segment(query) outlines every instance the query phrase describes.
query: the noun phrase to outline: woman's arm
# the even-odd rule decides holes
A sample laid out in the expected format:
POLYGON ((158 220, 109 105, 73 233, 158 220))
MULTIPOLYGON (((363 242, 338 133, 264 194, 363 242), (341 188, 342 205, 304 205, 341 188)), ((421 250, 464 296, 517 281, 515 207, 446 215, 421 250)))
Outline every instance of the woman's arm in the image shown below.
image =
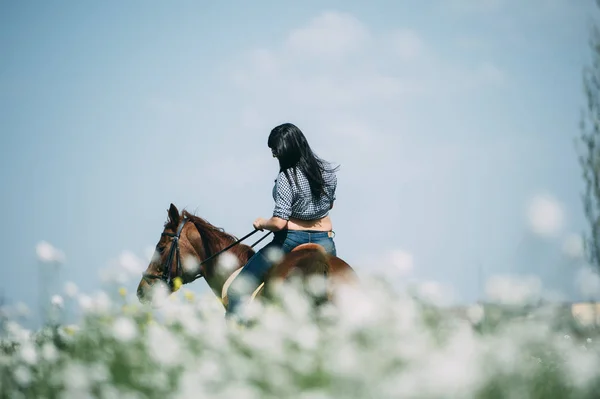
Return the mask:
POLYGON ((255 228, 261 230, 265 229, 274 232, 276 232, 286 228, 290 215, 291 217, 293 198, 294 197, 293 190, 283 173, 280 173, 277 178, 275 190, 275 205, 273 213, 270 219, 257 218, 253 224, 255 228))
POLYGON ((270 231, 275 232, 279 231, 285 228, 288 222, 287 220, 274 216, 267 220, 263 218, 257 218, 253 224, 254 227, 259 230, 266 230, 270 231))

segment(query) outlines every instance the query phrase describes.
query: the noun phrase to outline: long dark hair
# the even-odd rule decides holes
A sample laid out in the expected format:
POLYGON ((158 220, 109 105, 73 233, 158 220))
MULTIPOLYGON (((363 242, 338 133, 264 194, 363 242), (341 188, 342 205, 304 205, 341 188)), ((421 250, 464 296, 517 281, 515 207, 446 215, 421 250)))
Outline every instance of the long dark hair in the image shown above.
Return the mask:
MULTIPOLYGON (((335 172, 339 167, 332 168, 330 163, 318 157, 311 149, 306 138, 300 129, 292 123, 284 123, 272 129, 268 139, 268 146, 278 159, 280 167, 280 172, 284 172, 291 185, 289 170, 297 168, 303 172, 309 182, 311 193, 314 198, 319 198, 324 192, 325 180, 324 182, 323 172, 335 172)), ((296 173, 293 173, 294 180, 298 186, 296 173)))

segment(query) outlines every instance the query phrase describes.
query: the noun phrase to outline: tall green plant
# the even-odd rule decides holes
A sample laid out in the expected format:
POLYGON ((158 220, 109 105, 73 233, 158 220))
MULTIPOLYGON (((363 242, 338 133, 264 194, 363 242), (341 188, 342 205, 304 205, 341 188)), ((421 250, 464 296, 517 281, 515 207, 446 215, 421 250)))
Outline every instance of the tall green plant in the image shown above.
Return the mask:
MULTIPOLYGON (((586 255, 591 266, 600 274, 600 32, 595 24, 591 31, 590 45, 591 49, 591 64, 584 68, 583 75, 586 107, 583 111, 580 126, 581 134, 579 138, 579 161, 582 168, 585 188, 582 198, 585 215, 589 224, 589 232, 586 237, 585 241, 586 255)), ((600 8, 600 0, 596 0, 596 6, 600 8)))

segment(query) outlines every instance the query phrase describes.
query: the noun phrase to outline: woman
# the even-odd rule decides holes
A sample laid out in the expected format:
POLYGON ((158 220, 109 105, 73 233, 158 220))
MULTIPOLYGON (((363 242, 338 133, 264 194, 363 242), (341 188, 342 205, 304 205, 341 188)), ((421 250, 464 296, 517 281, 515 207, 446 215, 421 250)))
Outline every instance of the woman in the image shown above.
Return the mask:
POLYGON ((328 212, 334 205, 337 180, 335 173, 338 168, 331 168, 328 163, 314 154, 301 130, 291 123, 286 123, 274 128, 269 135, 268 144, 274 157, 278 159, 280 168, 273 190, 273 196, 275 203, 273 214, 270 219, 257 218, 253 223, 254 229, 274 231, 273 241, 258 251, 243 268, 228 289, 228 316, 235 314, 246 296, 250 296, 261 283, 272 265, 268 251, 279 249, 286 254, 302 243, 314 243, 322 245, 329 254, 336 255, 336 248, 333 239, 332 223, 328 212))

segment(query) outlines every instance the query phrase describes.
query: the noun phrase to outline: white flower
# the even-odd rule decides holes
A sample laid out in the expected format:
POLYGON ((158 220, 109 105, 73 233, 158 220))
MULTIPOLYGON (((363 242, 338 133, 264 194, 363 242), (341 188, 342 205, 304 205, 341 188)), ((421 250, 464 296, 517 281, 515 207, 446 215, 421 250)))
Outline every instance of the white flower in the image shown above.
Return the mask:
POLYGON ((443 303, 451 300, 451 295, 447 288, 440 283, 435 281, 426 281, 418 284, 418 292, 420 297, 427 301, 437 305, 442 305, 443 303))
POLYGON ((76 284, 74 282, 68 281, 70 282, 66 282, 64 288, 65 293, 68 297, 72 298, 76 296, 78 292, 78 288, 76 284))
POLYGON ((144 256, 147 264, 157 260, 159 256, 159 255, 154 247, 150 246, 149 246, 144 249, 144 256))
POLYGON ((30 343, 24 343, 20 348, 20 355, 24 362, 29 364, 33 364, 37 363, 38 359, 38 356, 35 347, 30 343))
POLYGON ((86 367, 77 361, 72 361, 67 364, 63 372, 65 377, 64 380, 67 393, 72 397, 88 397, 87 394, 91 383, 89 374, 86 367))
POLYGON ((49 343, 46 343, 42 346, 41 350, 41 354, 44 360, 48 362, 53 362, 57 360, 58 358, 58 352, 56 348, 53 344, 49 343))
POLYGON ((138 258, 135 254, 129 251, 123 251, 120 255, 118 259, 118 265, 124 270, 128 273, 132 275, 137 275, 143 272, 145 268, 142 260, 138 258))
POLYGON ((87 295, 83 294, 79 294, 81 295, 78 298, 78 302, 80 307, 83 311, 87 311, 91 310, 93 306, 93 302, 92 298, 87 295))
POLYGON ((338 287, 334 300, 340 313, 344 325, 351 330, 358 328, 364 328, 375 322, 382 314, 382 309, 378 307, 371 295, 357 287, 346 285, 338 287))
POLYGON ((91 381, 98 383, 102 383, 107 381, 109 377, 109 371, 105 363, 95 363, 88 366, 88 372, 91 381))
POLYGON ((564 217, 562 207, 553 197, 546 195, 539 195, 530 200, 528 211, 528 217, 530 226, 535 233, 542 236, 551 236, 557 233, 562 226, 564 217))
POLYGON ((218 260, 217 267, 218 273, 224 276, 228 276, 229 275, 240 266, 238 258, 234 255, 229 252, 226 252, 218 256, 218 260))
POLYGON ((61 308, 64 306, 64 302, 63 298, 59 295, 53 295, 51 299, 51 302, 53 306, 57 308, 61 308))
POLYGON ((520 276, 516 277, 506 276, 494 276, 487 281, 486 288, 486 293, 490 299, 501 304, 516 305, 523 304, 531 300, 537 299, 541 296, 542 286, 541 281, 535 276, 520 276))
POLYGON ((183 257, 182 261, 183 269, 186 273, 192 274, 193 273, 197 273, 199 269, 199 263, 196 257, 192 255, 188 255, 184 257, 183 257))
POLYGON ((32 334, 31 331, 24 328, 16 322, 12 321, 8 321, 5 325, 6 332, 8 337, 14 341, 22 343, 28 341, 31 337, 32 334))
POLYGON ((99 291, 95 296, 93 302, 94 300, 94 306, 96 311, 101 313, 108 312, 110 308, 112 302, 111 299, 107 293, 103 291, 99 291))
POLYGON ((32 377, 31 373, 29 369, 22 365, 20 365, 14 369, 13 374, 14 372, 14 377, 17 383, 21 386, 27 386, 31 383, 32 377))
POLYGON ((181 347, 179 342, 176 337, 174 337, 172 333, 164 328, 156 324, 152 324, 148 327, 147 340, 146 344, 151 356, 158 362, 168 365, 174 365, 181 357, 181 347))
POLYGON ((127 342, 133 340, 137 335, 137 327, 135 323, 129 318, 125 317, 119 317, 114 323, 112 328, 113 334, 115 338, 121 341, 127 342))
POLYGON ((42 241, 36 245, 36 252, 39 260, 46 263, 50 263, 57 262, 59 263, 64 262, 65 258, 64 253, 54 247, 46 241, 42 241))
POLYGON ((388 255, 388 261, 396 270, 402 274, 406 274, 411 272, 414 267, 414 262, 413 255, 406 251, 400 249, 391 251, 388 255))
POLYGON ((485 315, 485 311, 483 307, 481 305, 477 304, 475 305, 469 306, 467 310, 467 316, 471 323, 476 324, 477 324, 482 321, 485 315))
POLYGON ((15 310, 18 315, 23 316, 28 316, 30 313, 30 311, 27 305, 22 302, 18 302, 15 306, 15 310))
POLYGON ((80 294, 78 298, 78 302, 81 309, 85 312, 106 312, 110 309, 111 303, 111 299, 104 291, 100 291, 93 298, 89 296, 84 294, 80 294))
POLYGON ((276 247, 270 247, 265 251, 265 255, 269 262, 273 263, 274 264, 280 262, 283 258, 285 254, 282 250, 276 247))
POLYGON ((154 283, 150 289, 152 293, 152 306, 157 307, 163 306, 168 301, 170 296, 170 292, 167 286, 162 282, 154 283))

